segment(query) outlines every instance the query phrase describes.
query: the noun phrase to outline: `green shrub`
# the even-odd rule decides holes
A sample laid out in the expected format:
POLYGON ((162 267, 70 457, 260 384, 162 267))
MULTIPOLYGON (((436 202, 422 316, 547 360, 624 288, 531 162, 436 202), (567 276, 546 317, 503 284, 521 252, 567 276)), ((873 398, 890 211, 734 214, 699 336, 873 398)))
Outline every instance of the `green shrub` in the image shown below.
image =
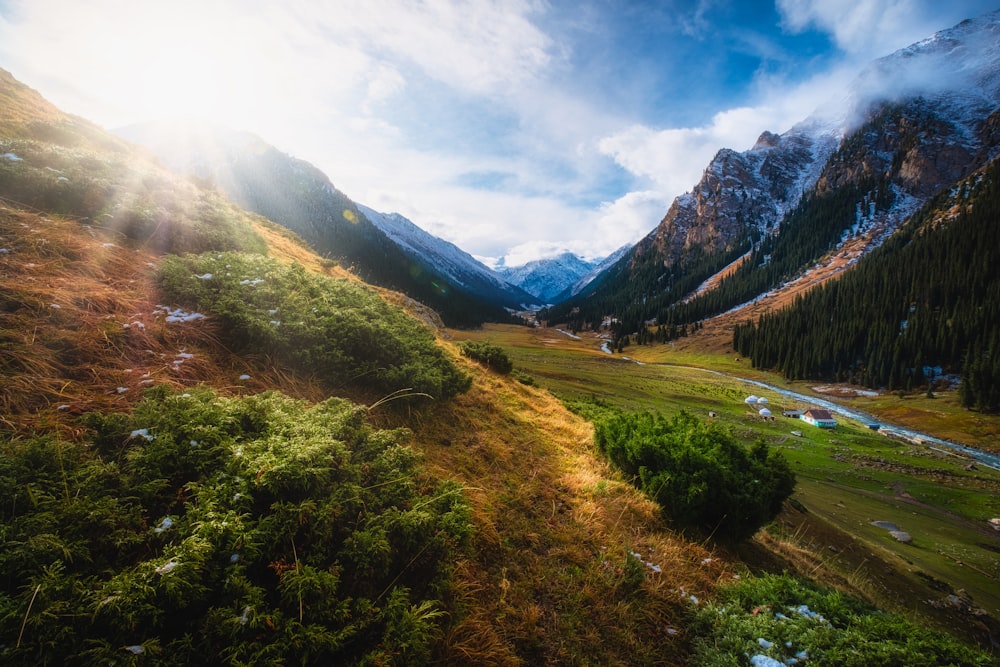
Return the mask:
POLYGON ((390 393, 406 390, 444 399, 468 390, 472 379, 460 371, 436 343, 429 328, 379 297, 374 291, 351 281, 314 275, 299 265, 288 266, 265 256, 236 253, 211 254, 165 258, 160 267, 160 284, 169 300, 216 316, 223 322, 228 345, 239 352, 267 354, 279 362, 302 371, 319 374, 331 388, 352 384, 390 393))
POLYGON ((695 528, 724 540, 746 540, 779 513, 783 502, 794 491, 795 477, 781 453, 771 452, 764 441, 759 441, 748 450, 716 425, 704 423, 684 412, 670 420, 648 414, 628 414, 615 411, 597 411, 605 416, 596 419, 595 432, 598 446, 616 466, 633 479, 635 484, 660 505, 669 519, 679 526, 695 528))
POLYGON ((495 372, 502 374, 509 374, 513 369, 513 363, 503 349, 490 343, 470 341, 463 341, 459 345, 463 355, 486 366, 495 372))
POLYGON ((537 386, 537 383, 534 377, 517 369, 511 370, 511 376, 518 381, 523 384, 527 386, 537 386))
POLYGON ((696 667, 739 666, 751 664, 751 658, 758 658, 754 664, 823 665, 850 667, 935 667, 940 665, 963 666, 983 666, 996 664, 990 656, 965 646, 951 637, 916 626, 902 617, 882 612, 857 599, 832 589, 823 589, 790 576, 769 575, 749 578, 722 590, 720 599, 699 609, 691 628, 695 635, 692 665, 696 667), (756 656, 771 658, 772 663, 756 656))
POLYGON ((425 664, 441 629, 453 560, 468 542, 472 526, 460 486, 427 478, 417 467, 415 453, 401 444, 405 431, 376 431, 366 424, 365 409, 337 398, 313 406, 273 393, 238 399, 220 399, 206 389, 180 394, 155 391, 128 416, 92 414, 86 420, 94 432, 84 447, 40 437, 0 445, 0 490, 5 501, 0 526, 0 662, 13 665, 126 663, 149 660, 157 664, 425 664))

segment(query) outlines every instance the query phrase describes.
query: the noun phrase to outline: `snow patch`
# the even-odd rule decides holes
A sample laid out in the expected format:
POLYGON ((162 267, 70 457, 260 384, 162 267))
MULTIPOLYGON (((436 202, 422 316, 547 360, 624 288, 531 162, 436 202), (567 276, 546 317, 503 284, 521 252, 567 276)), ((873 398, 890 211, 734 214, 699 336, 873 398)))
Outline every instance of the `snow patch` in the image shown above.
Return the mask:
POLYGON ((162 305, 157 305, 153 312, 154 315, 166 315, 165 321, 170 323, 183 322, 189 322, 206 318, 206 315, 196 312, 187 312, 180 308, 172 309, 170 307, 162 305))

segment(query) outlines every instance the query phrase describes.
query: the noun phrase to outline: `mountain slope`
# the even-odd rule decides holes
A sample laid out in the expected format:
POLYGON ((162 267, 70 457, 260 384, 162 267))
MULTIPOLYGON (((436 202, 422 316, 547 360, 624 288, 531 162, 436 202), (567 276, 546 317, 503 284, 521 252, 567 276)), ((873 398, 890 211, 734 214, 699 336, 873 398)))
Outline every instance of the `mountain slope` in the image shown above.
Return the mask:
POLYGON ((285 154, 254 136, 214 127, 185 124, 154 123, 119 129, 122 136, 147 146, 176 170, 195 175, 214 184, 236 203, 289 228, 308 242, 319 254, 343 262, 367 281, 403 292, 437 310, 448 323, 454 326, 476 326, 485 320, 508 321, 509 317, 497 301, 476 294, 451 280, 428 263, 414 260, 363 214, 352 200, 336 188, 322 172, 313 165, 285 154))
POLYGON ((398 213, 384 214, 359 204, 358 209, 377 227, 381 230, 414 261, 442 274, 454 284, 476 295, 509 308, 521 310, 531 306, 540 305, 537 296, 511 283, 453 244, 438 238, 421 229, 411 221, 398 213))
POLYGON ((960 393, 963 405, 987 412, 1000 411, 1000 341, 995 324, 1000 316, 1000 277, 991 268, 1000 261, 1000 160, 994 160, 988 167, 937 198, 908 221, 899 232, 858 263, 852 271, 797 300, 792 307, 736 327, 733 346, 757 367, 777 369, 792 379, 845 380, 873 388, 906 389, 927 385, 932 389, 938 379, 961 377, 960 393), (826 317, 837 323, 831 327, 810 327, 805 324, 826 317))
POLYGON ((867 249, 876 247, 929 197, 985 164, 998 151, 997 110, 1000 105, 1000 13, 995 12, 943 32, 871 64, 845 92, 842 114, 816 114, 779 137, 766 132, 752 149, 741 154, 726 149, 718 153, 693 191, 677 198, 658 227, 637 245, 626 262, 621 262, 601 276, 601 287, 585 300, 575 299, 553 313, 565 318, 572 307, 580 308, 576 326, 595 325, 610 315, 619 321, 618 336, 642 330, 645 321, 671 325, 689 324, 750 301, 806 271, 819 257, 853 237, 862 237, 867 249), (748 252, 747 259, 713 289, 690 298, 703 282, 748 252))

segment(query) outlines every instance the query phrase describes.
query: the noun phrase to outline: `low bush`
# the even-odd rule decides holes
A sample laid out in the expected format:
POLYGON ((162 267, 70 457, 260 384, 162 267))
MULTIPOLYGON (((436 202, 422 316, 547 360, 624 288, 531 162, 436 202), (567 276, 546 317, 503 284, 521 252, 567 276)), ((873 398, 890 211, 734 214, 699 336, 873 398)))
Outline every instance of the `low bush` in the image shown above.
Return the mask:
POLYGON ((313 406, 273 393, 227 400, 203 389, 181 394, 155 390, 129 414, 91 414, 85 419, 93 431, 84 446, 41 437, 0 443, 0 492, 5 502, 0 521, 0 661, 7 665, 152 663, 159 664, 425 664, 441 631, 452 564, 471 534, 469 511, 459 485, 430 479, 419 470, 414 452, 401 444, 407 433, 401 430, 379 431, 367 425, 364 408, 336 398, 313 406))
POLYGON ((598 446, 642 490, 662 507, 667 517, 678 526, 694 528, 723 540, 742 540, 750 537, 779 513, 783 502, 794 491, 795 479, 788 463, 780 453, 770 451, 765 442, 759 441, 747 449, 716 425, 704 423, 684 412, 669 420, 649 414, 631 414, 594 408, 594 413, 600 415, 595 422, 595 435, 598 446))
POLYGON ((348 280, 314 275, 298 265, 288 266, 265 256, 236 253, 215 253, 164 258, 158 278, 167 299, 221 319, 229 346, 240 352, 265 354, 290 367, 321 376, 331 389, 349 385, 368 387, 385 394, 404 390, 444 399, 468 390, 472 378, 461 372, 436 343, 431 330, 366 287, 348 280))
POLYGON ((511 376, 519 382, 527 386, 537 386, 537 382, 533 376, 517 369, 511 370, 511 376))
POLYGON ((811 665, 835 665, 839 667, 892 667, 983 666, 996 664, 990 656, 963 645, 951 637, 919 627, 901 617, 880 611, 857 599, 832 589, 824 589, 787 575, 769 575, 749 578, 723 589, 718 600, 699 609, 691 628, 695 650, 691 664, 696 667, 811 665))
POLYGON ((463 355, 484 365, 495 372, 502 374, 509 374, 513 369, 513 363, 505 351, 498 346, 489 343, 472 341, 463 341, 459 345, 463 355))

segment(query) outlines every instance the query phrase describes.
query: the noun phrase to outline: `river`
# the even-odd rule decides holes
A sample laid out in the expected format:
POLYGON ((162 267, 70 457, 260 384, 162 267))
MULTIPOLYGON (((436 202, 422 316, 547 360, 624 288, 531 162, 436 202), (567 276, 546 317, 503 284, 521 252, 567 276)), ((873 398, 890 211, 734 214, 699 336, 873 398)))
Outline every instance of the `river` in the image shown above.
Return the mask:
POLYGON ((990 453, 985 451, 932 436, 922 432, 887 423, 861 411, 844 407, 834 402, 776 387, 762 382, 705 369, 709 372, 733 378, 745 383, 775 392, 794 400, 824 408, 831 412, 847 418, 865 423, 878 423, 881 431, 912 441, 919 441, 923 444, 930 446, 934 445, 960 452, 981 464, 1000 471, 1000 455, 990 453))

